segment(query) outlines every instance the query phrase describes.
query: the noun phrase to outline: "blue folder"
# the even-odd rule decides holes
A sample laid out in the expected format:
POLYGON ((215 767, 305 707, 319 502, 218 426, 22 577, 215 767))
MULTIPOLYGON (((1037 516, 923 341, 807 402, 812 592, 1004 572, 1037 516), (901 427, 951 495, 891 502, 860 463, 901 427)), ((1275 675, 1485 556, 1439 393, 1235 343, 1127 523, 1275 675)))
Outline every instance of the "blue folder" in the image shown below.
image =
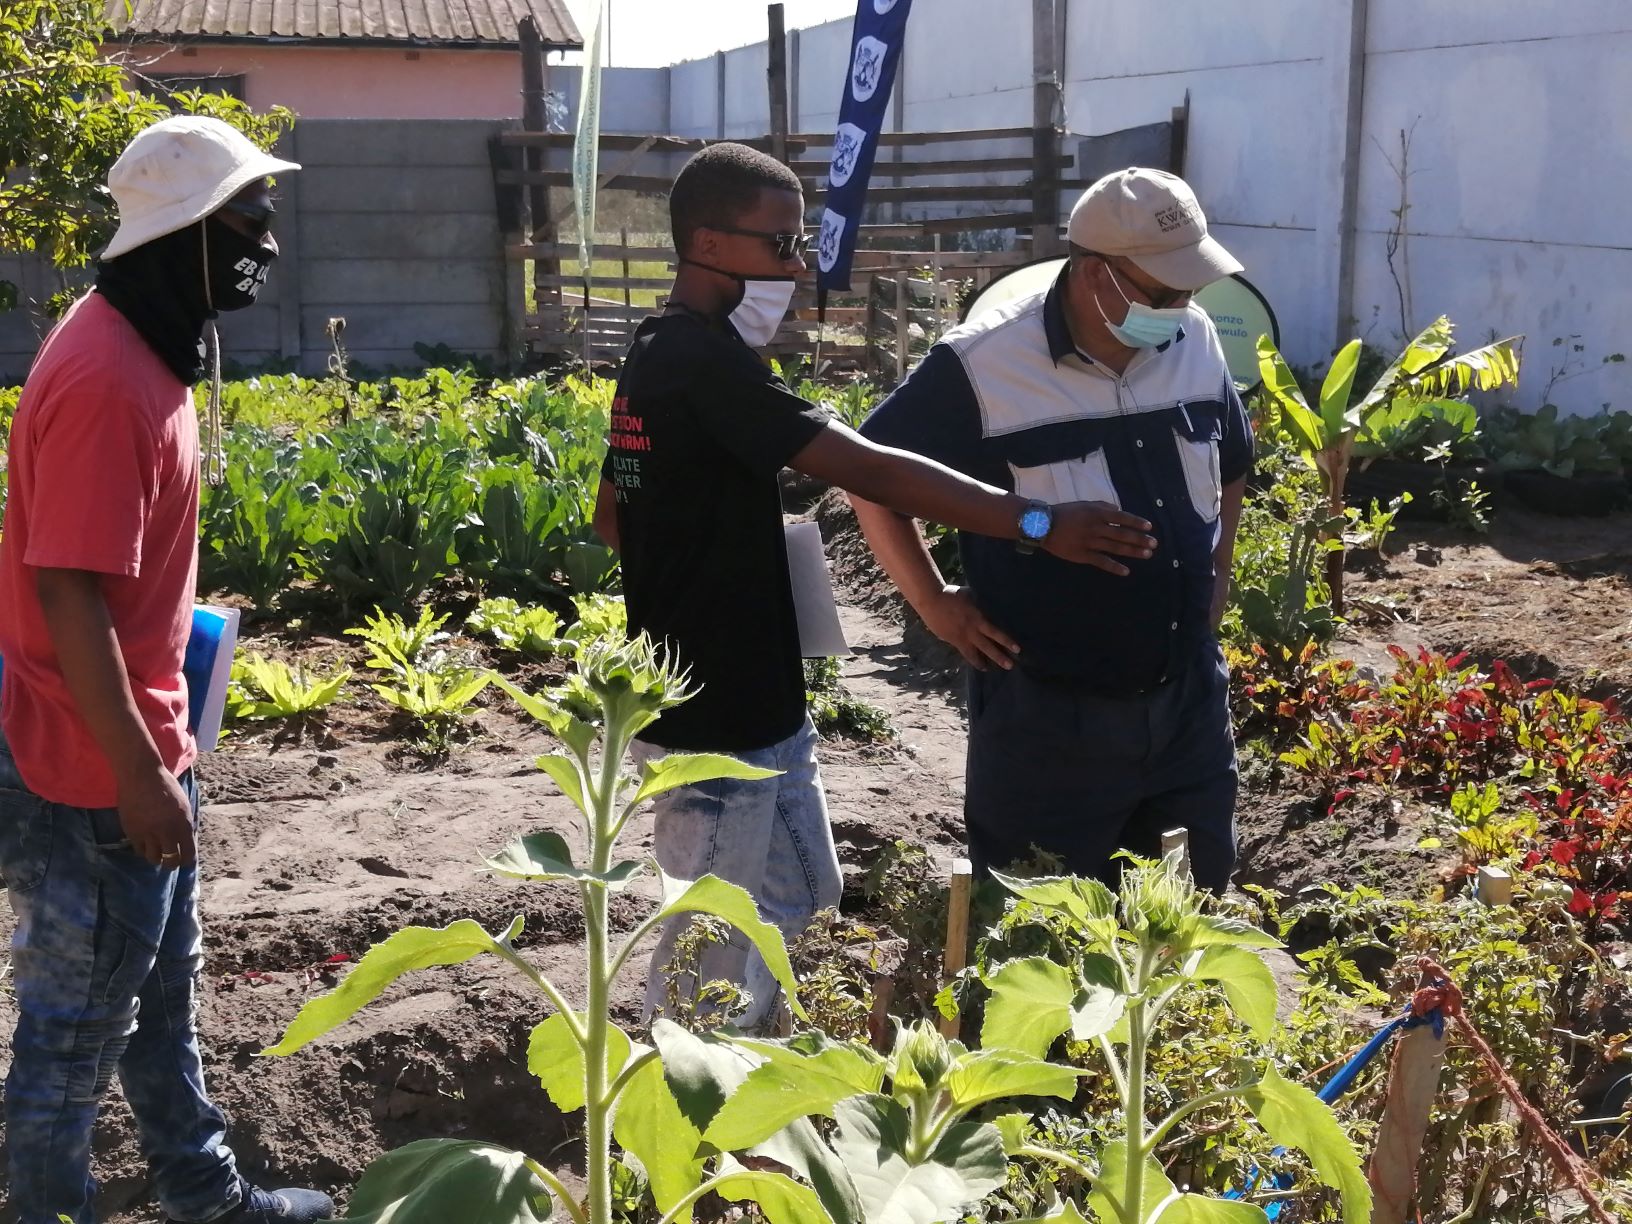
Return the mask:
MULTIPOLYGON (((205 751, 212 750, 218 737, 226 693, 226 677, 230 675, 231 653, 236 641, 237 613, 212 607, 198 606, 194 610, 192 627, 185 657, 183 673, 188 693, 188 728, 197 737, 204 730, 206 735, 200 738, 199 749, 205 751), (228 640, 226 658, 222 657, 223 640, 228 640)), ((3 680, 3 659, 0 659, 0 680, 3 680)))

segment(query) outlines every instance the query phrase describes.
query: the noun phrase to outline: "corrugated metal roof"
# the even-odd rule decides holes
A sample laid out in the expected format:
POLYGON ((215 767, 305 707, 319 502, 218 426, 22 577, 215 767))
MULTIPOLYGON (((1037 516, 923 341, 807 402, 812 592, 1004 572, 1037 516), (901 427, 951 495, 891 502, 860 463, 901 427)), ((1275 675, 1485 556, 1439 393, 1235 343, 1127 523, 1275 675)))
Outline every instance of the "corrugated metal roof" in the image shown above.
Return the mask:
POLYGON ((124 33, 137 38, 204 38, 392 41, 424 43, 516 44, 519 20, 528 15, 535 17, 545 46, 580 48, 583 40, 563 0, 133 0, 127 19, 126 0, 108 0, 108 20, 124 33))

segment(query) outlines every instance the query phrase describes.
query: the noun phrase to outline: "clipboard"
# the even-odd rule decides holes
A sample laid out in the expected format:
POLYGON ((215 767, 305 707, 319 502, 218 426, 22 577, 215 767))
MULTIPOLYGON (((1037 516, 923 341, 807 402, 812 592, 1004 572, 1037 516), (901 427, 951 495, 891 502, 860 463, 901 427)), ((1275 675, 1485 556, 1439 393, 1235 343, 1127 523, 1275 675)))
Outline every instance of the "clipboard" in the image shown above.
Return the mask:
POLYGON ((842 628, 818 524, 811 521, 787 524, 785 530, 790 582, 799 629, 801 655, 806 658, 843 656, 851 653, 842 628))

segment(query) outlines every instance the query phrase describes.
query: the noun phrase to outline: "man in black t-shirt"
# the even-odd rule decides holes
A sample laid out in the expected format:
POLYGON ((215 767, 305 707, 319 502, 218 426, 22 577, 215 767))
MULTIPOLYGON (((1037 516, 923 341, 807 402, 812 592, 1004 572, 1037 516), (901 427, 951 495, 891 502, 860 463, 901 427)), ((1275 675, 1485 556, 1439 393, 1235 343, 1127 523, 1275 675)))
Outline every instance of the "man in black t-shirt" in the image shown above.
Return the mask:
MULTIPOLYGON (((1120 575, 1127 570, 1116 558, 1147 559, 1156 547, 1146 520, 1104 504, 1079 501, 1058 505, 1009 493, 918 456, 868 442, 790 392, 753 350, 769 341, 784 317, 804 262, 803 198, 799 180, 785 165, 742 145, 721 142, 694 156, 674 182, 671 217, 680 266, 666 308, 638 328, 619 378, 595 519, 597 532, 621 554, 630 632, 646 632, 690 672, 697 695, 646 729, 635 751, 649 758, 670 750, 725 752, 780 774, 764 781, 716 781, 672 791, 656 800, 655 855, 666 874, 688 880, 710 872, 743 886, 788 939, 800 934, 814 913, 839 901, 841 882, 815 756, 816 737, 806 713, 803 668, 787 562, 778 475, 787 466, 914 517, 936 521, 1120 575)), ((705 952, 700 977, 745 982, 753 1002, 736 1020, 747 1027, 765 1022, 776 1002, 774 981, 740 940, 705 952)), ((648 1015, 665 1000, 665 972, 680 928, 670 925, 654 956, 646 1000, 648 1015)))

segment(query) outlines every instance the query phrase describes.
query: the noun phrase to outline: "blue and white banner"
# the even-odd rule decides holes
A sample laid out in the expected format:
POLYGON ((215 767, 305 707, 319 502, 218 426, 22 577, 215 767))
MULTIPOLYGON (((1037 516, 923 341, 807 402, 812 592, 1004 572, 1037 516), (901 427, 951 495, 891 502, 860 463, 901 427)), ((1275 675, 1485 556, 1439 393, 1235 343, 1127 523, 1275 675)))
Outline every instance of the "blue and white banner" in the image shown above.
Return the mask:
POLYGON ((859 0, 854 24, 849 70, 835 137, 818 246, 818 290, 824 299, 828 289, 849 289, 851 265, 877 148, 901 55, 912 0, 859 0))

